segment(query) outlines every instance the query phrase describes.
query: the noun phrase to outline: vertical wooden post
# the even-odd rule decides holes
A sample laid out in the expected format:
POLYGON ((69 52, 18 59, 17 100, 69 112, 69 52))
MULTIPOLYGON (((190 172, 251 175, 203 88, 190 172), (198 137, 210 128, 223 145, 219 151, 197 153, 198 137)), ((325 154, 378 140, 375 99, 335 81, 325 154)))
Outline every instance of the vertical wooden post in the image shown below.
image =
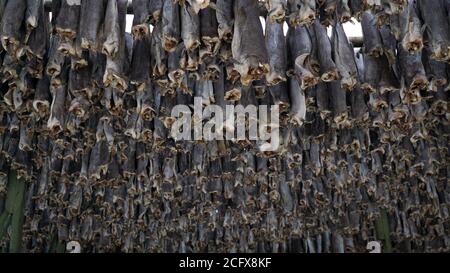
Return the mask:
POLYGON ((0 217, 0 240, 2 240, 6 234, 9 228, 11 232, 9 244, 9 248, 8 252, 13 253, 20 252, 22 244, 22 230, 24 218, 25 181, 17 177, 16 171, 10 170, 8 174, 8 190, 6 199, 5 208, 0 217))
POLYGON ((25 185, 24 179, 18 179, 16 171, 10 171, 9 176, 10 188, 14 190, 11 194, 13 195, 13 199, 14 203, 12 207, 11 229, 10 252, 13 253, 20 252, 22 245, 22 232, 24 217, 25 185))
POLYGON ((377 238, 382 241, 382 245, 383 253, 392 253, 392 246, 390 238, 389 222, 388 221, 387 213, 385 209, 381 209, 380 213, 380 217, 375 221, 375 227, 377 235, 377 238))

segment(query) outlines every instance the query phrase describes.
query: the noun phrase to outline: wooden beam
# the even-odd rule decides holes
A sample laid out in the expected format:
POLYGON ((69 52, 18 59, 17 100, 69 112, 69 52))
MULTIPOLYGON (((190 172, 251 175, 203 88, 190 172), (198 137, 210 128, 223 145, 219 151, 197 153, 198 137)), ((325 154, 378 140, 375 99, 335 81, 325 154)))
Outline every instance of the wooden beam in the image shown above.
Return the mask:
POLYGON ((381 240, 382 242, 383 253, 392 253, 392 245, 390 237, 389 222, 387 215, 387 213, 385 209, 381 209, 379 218, 375 220, 375 227, 377 235, 377 239, 381 240))

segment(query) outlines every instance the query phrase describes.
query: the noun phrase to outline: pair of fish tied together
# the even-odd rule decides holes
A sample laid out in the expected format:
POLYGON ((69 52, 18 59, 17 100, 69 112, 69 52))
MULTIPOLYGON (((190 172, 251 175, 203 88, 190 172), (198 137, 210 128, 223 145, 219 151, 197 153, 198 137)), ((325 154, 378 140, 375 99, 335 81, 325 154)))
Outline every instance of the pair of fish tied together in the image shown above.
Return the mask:
POLYGON ((448 101, 450 69, 450 0, 265 0, 52 0, 0 0, 0 251, 59 252, 70 241, 79 242, 82 252, 365 252, 368 241, 389 242, 391 252, 450 252, 449 120, 448 101), (192 105, 195 97, 202 97, 203 107, 210 105, 278 105, 280 112, 280 145, 276 151, 262 152, 259 141, 251 140, 175 140, 170 133, 174 120, 170 113, 175 105, 192 105), (360 21, 363 34, 362 47, 352 46, 342 25, 350 21, 360 21), (134 12, 131 34, 126 32, 127 12, 134 12))

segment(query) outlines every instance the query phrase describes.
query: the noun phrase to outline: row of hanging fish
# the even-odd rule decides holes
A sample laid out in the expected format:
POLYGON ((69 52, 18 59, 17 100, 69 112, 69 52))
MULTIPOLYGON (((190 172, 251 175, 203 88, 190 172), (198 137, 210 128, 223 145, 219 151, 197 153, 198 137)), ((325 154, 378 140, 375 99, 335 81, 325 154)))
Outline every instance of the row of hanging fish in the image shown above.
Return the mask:
POLYGON ((129 8, 126 0, 53 0, 50 15, 42 0, 1 0, 0 5, 1 30, 0 71, 0 250, 9 251, 13 240, 11 223, 18 210, 9 208, 18 191, 8 175, 14 171, 25 184, 22 234, 19 244, 24 252, 56 252, 60 245, 72 241, 80 242, 82 252, 340 252, 365 252, 368 241, 381 240, 377 220, 386 215, 388 235, 394 252, 446 252, 450 250, 449 124, 448 97, 450 73, 450 1, 318 0, 185 0, 134 0, 129 8), (177 141, 171 136, 172 110, 175 105, 194 105, 194 97, 202 97, 203 106, 218 105, 223 109, 228 105, 278 105, 280 110, 280 148, 271 152, 263 151, 258 140, 177 141), (360 20, 363 32, 363 46, 357 49, 349 42, 342 23, 360 20), (134 13, 132 33, 126 33, 126 14, 131 8, 134 13))

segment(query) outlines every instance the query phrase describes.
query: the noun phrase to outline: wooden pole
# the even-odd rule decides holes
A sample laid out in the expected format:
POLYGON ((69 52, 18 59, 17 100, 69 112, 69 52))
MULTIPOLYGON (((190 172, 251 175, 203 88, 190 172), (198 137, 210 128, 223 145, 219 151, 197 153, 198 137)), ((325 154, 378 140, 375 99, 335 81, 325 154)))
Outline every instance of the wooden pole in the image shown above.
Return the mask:
POLYGON ((389 222, 388 221, 387 213, 385 209, 381 209, 380 213, 380 217, 375 221, 375 227, 377 235, 377 239, 381 240, 382 241, 382 245, 383 253, 392 253, 392 246, 390 238, 389 222))

